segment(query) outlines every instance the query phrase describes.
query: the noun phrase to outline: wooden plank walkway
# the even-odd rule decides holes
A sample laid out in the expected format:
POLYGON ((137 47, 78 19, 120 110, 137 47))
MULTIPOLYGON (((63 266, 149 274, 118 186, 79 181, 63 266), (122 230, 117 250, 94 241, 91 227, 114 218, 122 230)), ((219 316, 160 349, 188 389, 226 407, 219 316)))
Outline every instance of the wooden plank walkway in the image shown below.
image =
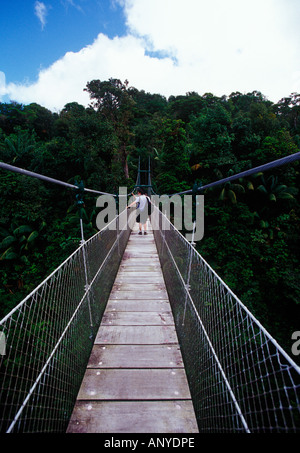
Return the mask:
POLYGON ((137 225, 131 234, 99 329, 94 344, 92 352, 67 431, 69 433, 197 433, 198 429, 174 324, 173 318, 152 231, 149 224, 148 235, 139 236, 137 225))

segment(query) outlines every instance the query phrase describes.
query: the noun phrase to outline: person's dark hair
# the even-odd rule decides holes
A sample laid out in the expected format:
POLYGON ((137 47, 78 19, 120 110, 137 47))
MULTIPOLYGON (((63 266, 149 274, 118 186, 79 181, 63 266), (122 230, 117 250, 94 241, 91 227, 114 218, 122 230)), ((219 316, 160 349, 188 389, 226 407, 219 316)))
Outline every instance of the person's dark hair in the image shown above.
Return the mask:
POLYGON ((144 192, 141 188, 137 188, 137 193, 141 193, 143 196, 144 192))

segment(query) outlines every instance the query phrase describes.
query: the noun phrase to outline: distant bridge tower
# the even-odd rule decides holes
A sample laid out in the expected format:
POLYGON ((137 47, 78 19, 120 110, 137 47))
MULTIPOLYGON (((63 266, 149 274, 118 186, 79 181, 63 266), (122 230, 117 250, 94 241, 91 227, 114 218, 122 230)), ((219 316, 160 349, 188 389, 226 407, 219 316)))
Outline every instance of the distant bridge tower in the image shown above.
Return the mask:
POLYGON ((150 158, 149 156, 148 163, 148 169, 146 170, 141 170, 141 166, 140 157, 139 158, 138 169, 138 173, 135 187, 133 188, 135 189, 139 187, 145 191, 150 198, 152 190, 151 173, 150 162, 150 158))

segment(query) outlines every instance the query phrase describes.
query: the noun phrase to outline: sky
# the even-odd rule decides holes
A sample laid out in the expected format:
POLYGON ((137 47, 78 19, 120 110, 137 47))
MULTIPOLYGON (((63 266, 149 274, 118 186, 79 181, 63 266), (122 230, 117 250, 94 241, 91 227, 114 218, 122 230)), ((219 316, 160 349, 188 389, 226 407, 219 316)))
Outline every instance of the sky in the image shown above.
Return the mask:
POLYGON ((294 92, 300 93, 300 0, 47 0, 43 1, 27 0, 0 0, 0 102, 16 101, 25 105, 34 102, 58 113, 68 102, 75 102, 87 106, 90 102, 89 95, 83 90, 92 79, 107 80, 112 77, 129 82, 129 86, 151 93, 157 93, 167 97, 181 95, 194 91, 201 95, 211 93, 217 96, 228 96, 234 92, 248 93, 259 90, 266 98, 275 103, 294 92))

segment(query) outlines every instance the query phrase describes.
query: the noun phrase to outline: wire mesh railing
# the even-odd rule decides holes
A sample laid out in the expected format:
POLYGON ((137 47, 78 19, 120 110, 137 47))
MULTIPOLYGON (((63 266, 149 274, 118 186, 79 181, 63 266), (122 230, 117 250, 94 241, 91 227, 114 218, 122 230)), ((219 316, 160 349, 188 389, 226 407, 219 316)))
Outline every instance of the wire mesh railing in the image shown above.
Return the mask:
POLYGON ((169 296, 187 375, 200 432, 269 432, 300 432, 300 407, 299 400, 300 378, 300 369, 205 261, 194 248, 156 207, 151 218, 154 235, 169 296))
POLYGON ((76 398, 99 325, 130 233, 130 229, 119 229, 121 213, 114 221, 114 225, 108 225, 87 241, 82 243, 80 247, 46 279, 5 317, 0 322, 2 349, 0 357, 0 432, 31 432, 54 433, 65 432, 76 398))
MULTIPOLYGON (((299 368, 282 349, 197 252, 156 207, 150 217, 172 308, 200 432, 300 432, 300 414, 299 395, 300 379, 299 368)), ((76 398, 93 344, 130 232, 129 228, 119 229, 120 215, 116 220, 116 226, 111 229, 109 225, 83 244, 40 285, 0 322, 0 432, 65 432, 76 398)))

